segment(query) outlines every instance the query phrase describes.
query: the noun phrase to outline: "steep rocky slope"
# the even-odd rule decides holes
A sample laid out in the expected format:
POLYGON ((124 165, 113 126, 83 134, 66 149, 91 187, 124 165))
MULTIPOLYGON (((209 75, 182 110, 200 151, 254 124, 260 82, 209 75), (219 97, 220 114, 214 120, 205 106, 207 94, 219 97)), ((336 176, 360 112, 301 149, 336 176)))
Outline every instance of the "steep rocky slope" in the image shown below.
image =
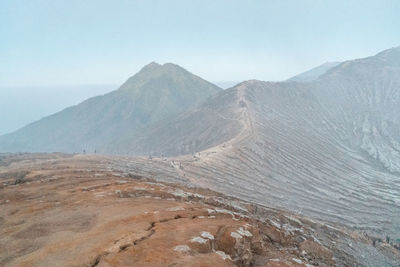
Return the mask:
MULTIPOLYGON (((177 168, 177 174, 196 184, 259 203, 287 209, 312 216, 346 224, 383 237, 387 235, 398 240, 400 231, 400 180, 398 174, 399 155, 400 73, 400 48, 394 48, 368 58, 345 62, 330 70, 314 82, 282 82, 278 83, 255 81, 244 82, 213 97, 211 101, 168 122, 167 126, 150 129, 132 148, 133 152, 140 150, 165 155, 193 154, 175 158, 172 165, 177 168), (226 128, 232 129, 226 134, 226 128)), ((160 173, 172 166, 161 164, 157 168, 160 173)), ((158 164, 159 159, 152 159, 152 168, 158 164)), ((147 169, 145 162, 141 167, 147 169)))
POLYGON ((377 164, 390 172, 400 174, 400 64, 400 47, 381 52, 375 56, 346 62, 327 72, 315 85, 313 92, 321 106, 326 117, 324 121, 323 132, 332 136, 338 142, 367 156, 373 166, 377 164))
POLYGON ((323 125, 324 113, 316 111, 319 104, 312 101, 313 97, 296 85, 284 84, 279 85, 254 81, 242 85, 247 89, 245 95, 250 122, 246 123, 241 135, 219 146, 210 148, 192 157, 179 157, 185 177, 202 186, 208 186, 214 189, 260 203, 281 207, 316 217, 347 224, 363 230, 399 238, 399 217, 400 181, 398 176, 379 168, 357 150, 353 150, 331 136, 313 128, 318 120, 323 125), (287 96, 282 100, 282 94, 287 96))

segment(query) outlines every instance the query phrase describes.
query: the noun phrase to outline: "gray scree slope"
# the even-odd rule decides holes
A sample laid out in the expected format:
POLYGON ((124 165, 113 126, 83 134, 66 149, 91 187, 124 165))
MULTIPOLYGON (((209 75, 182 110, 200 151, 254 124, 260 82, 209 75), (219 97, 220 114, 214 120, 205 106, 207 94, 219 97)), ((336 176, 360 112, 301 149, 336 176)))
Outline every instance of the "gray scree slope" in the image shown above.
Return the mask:
MULTIPOLYGON (((167 123, 152 129, 136 143, 131 146, 132 150, 155 151, 160 154, 175 155, 190 153, 195 154, 175 157, 171 165, 176 168, 177 174, 195 184, 270 206, 289 209, 308 215, 357 227, 370 233, 400 238, 400 197, 399 158, 400 70, 400 48, 393 48, 372 57, 344 62, 328 71, 315 81, 305 83, 248 81, 218 94, 202 105, 185 112, 167 123)), ((160 172, 171 167, 153 160, 149 166, 140 165, 151 173, 160 172)))

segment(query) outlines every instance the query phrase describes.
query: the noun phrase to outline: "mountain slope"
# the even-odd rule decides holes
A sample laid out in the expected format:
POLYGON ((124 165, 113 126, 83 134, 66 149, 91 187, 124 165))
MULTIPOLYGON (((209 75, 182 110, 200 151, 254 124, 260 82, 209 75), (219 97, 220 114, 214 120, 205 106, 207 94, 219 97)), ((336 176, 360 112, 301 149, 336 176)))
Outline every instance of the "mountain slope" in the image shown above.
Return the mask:
POLYGON ((152 125, 133 135, 129 134, 125 137, 109 144, 106 149, 114 154, 155 155, 165 155, 172 156, 190 154, 215 146, 231 139, 239 133, 242 126, 241 121, 237 119, 240 115, 239 102, 235 90, 225 90, 207 99, 207 101, 198 106, 190 109, 169 120, 166 120, 156 125, 152 125))
POLYGON ((339 131, 328 134, 323 125, 334 123, 323 110, 323 106, 309 88, 298 84, 254 82, 246 84, 245 94, 248 109, 246 112, 251 119, 250 127, 246 129, 241 138, 225 147, 213 147, 201 153, 201 160, 185 157, 181 159, 185 177, 201 186, 207 186, 258 203, 279 208, 284 208, 318 218, 354 226, 374 234, 387 234, 392 237, 400 238, 399 204, 400 194, 399 177, 379 168, 361 153, 335 138, 339 131))
POLYGON ((400 58, 400 47, 383 51, 375 56, 346 62, 333 69, 322 76, 320 80, 316 82, 314 94, 324 108, 327 120, 331 122, 324 127, 324 133, 329 134, 333 133, 336 141, 342 143, 348 147, 359 152, 367 158, 371 164, 376 164, 381 168, 394 173, 400 174, 400 58))
MULTIPOLYGON (((232 88, 219 92, 200 105, 187 107, 162 121, 155 119, 148 124, 142 123, 140 130, 115 128, 113 119, 108 121, 111 126, 103 129, 115 133, 115 139, 110 138, 108 143, 102 143, 105 150, 113 153, 178 156, 169 161, 155 158, 151 161, 142 158, 130 159, 119 166, 123 168, 132 168, 152 177, 161 177, 176 171, 175 175, 196 185, 206 187, 261 204, 290 210, 311 216, 352 226, 376 235, 400 238, 400 184, 399 180, 400 100, 400 48, 393 48, 367 58, 347 61, 329 70, 314 81, 305 83, 289 81, 279 82, 246 81, 232 88)), ((136 87, 147 77, 143 74, 133 80, 136 87)), ((121 107, 120 102, 111 108, 121 107)), ((128 97, 123 98, 116 99, 122 102, 128 97)), ((118 93, 125 91, 122 86, 118 93)), ((107 103, 115 99, 107 98, 107 103)))
POLYGON ((62 111, 31 124, 13 133, 0 137, 0 151, 12 152, 29 151, 49 151, 78 152, 84 149, 92 151, 103 147, 113 140, 117 140, 128 133, 133 134, 145 126, 173 116, 198 103, 222 89, 196 76, 176 65, 169 63, 162 65, 151 63, 143 68, 140 72, 130 78, 117 90, 102 96, 91 98, 76 106, 70 107, 62 111))
POLYGON ((293 77, 289 79, 289 81, 306 82, 314 81, 329 70, 335 67, 341 63, 342 62, 327 62, 323 64, 304 72, 293 77))
MULTIPOLYGON (((400 190, 398 149, 400 123, 400 67, 399 48, 394 48, 368 58, 348 61, 328 71, 317 80, 309 83, 247 81, 220 93, 196 109, 189 110, 162 125, 146 130, 144 135, 133 146, 133 150, 137 149, 167 155, 177 155, 200 151, 198 154, 175 157, 173 166, 179 166, 177 174, 197 185, 210 188, 258 203, 279 208, 284 208, 311 216, 356 227, 375 235, 387 235, 399 239, 400 190), (189 143, 188 149, 179 149, 189 143)), ((163 165, 157 165, 155 158, 149 166, 140 165, 141 169, 149 168, 149 173, 162 172, 163 165)))

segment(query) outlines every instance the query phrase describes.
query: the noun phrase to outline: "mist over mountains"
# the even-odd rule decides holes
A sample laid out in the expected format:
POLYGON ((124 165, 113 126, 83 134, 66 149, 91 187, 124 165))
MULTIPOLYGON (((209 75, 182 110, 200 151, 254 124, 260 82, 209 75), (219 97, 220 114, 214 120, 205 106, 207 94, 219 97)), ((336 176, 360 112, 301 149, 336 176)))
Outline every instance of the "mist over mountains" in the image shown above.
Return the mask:
POLYGON ((162 65, 153 62, 146 66, 138 73, 126 81, 119 89, 107 94, 88 99, 80 104, 69 108, 31 124, 11 134, 5 135, 1 140, 1 150, 12 152, 23 151, 27 152, 40 151, 50 152, 54 151, 71 152, 80 152, 85 149, 89 151, 98 150, 102 152, 108 152, 101 149, 109 143, 129 134, 133 134, 145 126, 173 116, 222 89, 190 73, 178 66, 170 63, 162 65))
POLYGON ((66 107, 77 104, 92 96, 107 93, 118 86, 110 84, 104 84, 100 85, 77 85, 51 86, 47 85, 39 86, 0 86, 0 114, 6 114, 0 118, 0 136, 17 130, 32 122, 54 113, 60 111, 66 107))
MULTIPOLYGON (((243 127, 242 108, 246 110, 252 107, 260 109, 257 113, 248 114, 249 121, 253 121, 255 114, 267 119, 274 114, 290 116, 294 124, 302 124, 310 134, 319 134, 337 144, 357 152, 372 163, 391 172, 400 172, 399 135, 399 73, 400 57, 399 48, 393 48, 382 52, 375 56, 363 59, 352 60, 341 63, 327 63, 292 78, 285 82, 269 83, 254 81, 246 82, 225 91, 176 65, 169 63, 162 65, 153 62, 146 66, 138 73, 130 78, 117 90, 102 96, 93 97, 77 105, 33 123, 15 132, 0 138, 0 151, 11 152, 59 151, 64 152, 98 151, 104 153, 139 155, 157 154, 170 155, 180 155, 194 153, 222 143, 235 137, 243 127), (256 103, 239 100, 238 91, 240 87, 242 97, 254 94, 254 88, 267 87, 261 90, 263 103, 256 103)), ((282 131, 287 130, 287 126, 282 125, 282 131)))
POLYGON ((352 1, 182 1, 80 1, 22 0, 0 2, 0 267, 30 266, 207 267, 400 267, 400 0, 352 1))
MULTIPOLYGON (((170 63, 164 64, 151 63, 129 79, 116 91, 92 98, 27 126, 13 133, 0 137, 0 152, 79 152, 83 150, 109 154, 140 156, 169 156, 182 163, 185 168, 177 172, 185 179, 199 186, 210 188, 261 204, 287 209, 308 215, 357 227, 366 231, 386 233, 399 239, 400 189, 400 47, 389 49, 370 57, 321 66, 283 82, 245 81, 231 88, 223 90, 178 66, 170 63)), ((154 174, 155 165, 159 173, 170 173, 170 165, 152 163, 148 165, 144 164, 140 168, 154 174)))

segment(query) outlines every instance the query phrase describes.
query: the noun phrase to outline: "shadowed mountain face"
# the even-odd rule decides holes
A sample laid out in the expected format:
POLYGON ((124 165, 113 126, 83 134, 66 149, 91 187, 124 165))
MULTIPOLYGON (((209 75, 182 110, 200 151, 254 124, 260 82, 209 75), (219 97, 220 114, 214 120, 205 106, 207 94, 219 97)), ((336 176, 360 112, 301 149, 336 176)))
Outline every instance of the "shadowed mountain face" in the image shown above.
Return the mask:
POLYGON ((207 101, 198 106, 180 114, 174 118, 160 123, 155 126, 152 125, 133 135, 129 134, 123 138, 111 144, 105 149, 115 154, 152 155, 165 155, 172 156, 195 153, 204 149, 218 145, 225 141, 234 138, 240 131, 242 122, 238 119, 241 111, 238 108, 238 100, 235 90, 225 90, 207 99, 207 101))
POLYGON ((0 151, 14 152, 19 151, 51 151, 78 152, 84 149, 91 151, 95 149, 100 150, 107 144, 128 134, 132 135, 145 126, 171 117, 198 103, 222 89, 190 73, 179 66, 169 63, 162 65, 151 63, 143 68, 140 72, 129 79, 117 90, 105 95, 91 98, 76 106, 71 107, 27 126, 11 134, 0 137, 0 151))

